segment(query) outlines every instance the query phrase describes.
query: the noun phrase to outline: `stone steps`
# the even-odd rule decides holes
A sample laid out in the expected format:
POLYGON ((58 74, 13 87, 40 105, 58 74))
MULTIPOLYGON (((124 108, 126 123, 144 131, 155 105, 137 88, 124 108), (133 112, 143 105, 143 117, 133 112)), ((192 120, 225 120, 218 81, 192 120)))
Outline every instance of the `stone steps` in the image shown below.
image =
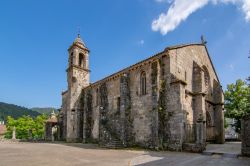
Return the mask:
POLYGON ((121 141, 117 139, 115 139, 110 142, 102 146, 102 147, 106 148, 115 149, 124 148, 124 147, 121 141))

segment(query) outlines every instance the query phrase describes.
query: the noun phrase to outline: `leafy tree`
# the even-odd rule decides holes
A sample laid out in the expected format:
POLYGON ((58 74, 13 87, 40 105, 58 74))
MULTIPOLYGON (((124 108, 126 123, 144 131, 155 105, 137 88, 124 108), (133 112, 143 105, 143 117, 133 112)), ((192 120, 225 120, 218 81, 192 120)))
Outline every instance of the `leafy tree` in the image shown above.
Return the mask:
POLYGON ((16 120, 10 116, 7 117, 7 123, 8 121, 7 126, 7 130, 5 134, 5 138, 12 138, 12 135, 13 127, 16 126, 16 120))
POLYGON ((229 124, 226 118, 224 120, 224 127, 225 129, 229 127, 229 124))
POLYGON ((34 138, 43 138, 45 129, 45 123, 48 118, 48 116, 44 114, 42 115, 37 116, 34 120, 34 130, 32 131, 33 137, 34 138))
POLYGON ((250 86, 250 76, 245 80, 248 82, 248 86, 250 86))
POLYGON ((34 138, 36 139, 43 138, 45 128, 44 130, 44 128, 45 122, 47 118, 47 116, 45 115, 40 115, 33 119, 32 117, 28 116, 24 116, 20 117, 16 120, 13 118, 9 116, 7 118, 7 131, 5 135, 6 138, 11 138, 14 127, 16 128, 16 138, 19 139, 25 139, 34 138))
POLYGON ((226 109, 225 116, 229 118, 233 118, 237 120, 236 127, 236 131, 239 132, 241 127, 241 121, 242 117, 249 113, 250 113, 250 88, 247 84, 247 83, 242 80, 238 79, 235 84, 230 84, 227 86, 227 90, 225 92, 225 107, 226 109))
POLYGON ((33 119, 29 116, 23 116, 17 119, 16 133, 16 137, 19 139, 28 139, 30 135, 28 134, 32 134, 30 132, 33 128, 34 127, 34 123, 33 119))

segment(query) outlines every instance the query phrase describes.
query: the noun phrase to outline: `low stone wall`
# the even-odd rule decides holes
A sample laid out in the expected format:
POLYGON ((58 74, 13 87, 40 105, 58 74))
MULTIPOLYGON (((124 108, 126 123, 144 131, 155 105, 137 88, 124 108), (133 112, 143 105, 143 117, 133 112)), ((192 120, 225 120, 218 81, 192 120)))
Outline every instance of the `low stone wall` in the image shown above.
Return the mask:
POLYGON ((246 116, 242 119, 241 129, 242 139, 242 154, 243 156, 247 156, 250 157, 250 115, 248 115, 246 116))
POLYGON ((206 144, 200 144, 188 143, 184 143, 183 146, 183 151, 191 152, 196 153, 202 153, 205 149, 206 151, 206 144))

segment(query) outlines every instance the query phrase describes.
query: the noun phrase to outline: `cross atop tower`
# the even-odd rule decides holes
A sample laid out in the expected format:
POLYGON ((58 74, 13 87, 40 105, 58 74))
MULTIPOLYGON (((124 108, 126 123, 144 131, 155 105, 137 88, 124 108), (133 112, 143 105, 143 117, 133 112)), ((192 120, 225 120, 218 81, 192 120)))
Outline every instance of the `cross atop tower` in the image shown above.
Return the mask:
POLYGON ((204 46, 205 44, 206 46, 207 42, 204 37, 205 36, 201 35, 201 41, 204 46))
POLYGON ((80 38, 80 34, 81 32, 80 26, 77 27, 77 32, 78 38, 80 38))

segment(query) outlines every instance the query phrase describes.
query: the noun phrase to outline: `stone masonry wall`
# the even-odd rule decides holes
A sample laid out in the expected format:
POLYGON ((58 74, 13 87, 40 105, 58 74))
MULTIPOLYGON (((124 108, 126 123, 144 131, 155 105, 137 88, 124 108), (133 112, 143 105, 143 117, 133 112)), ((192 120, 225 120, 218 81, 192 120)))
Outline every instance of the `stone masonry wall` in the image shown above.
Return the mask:
MULTIPOLYGON (((186 119, 182 123, 194 125, 196 122, 199 112, 195 112, 195 109, 200 110, 206 123, 206 119, 207 111, 211 115, 212 127, 207 128, 212 136, 214 133, 214 140, 219 143, 224 143, 224 129, 222 125, 224 124, 223 113, 223 105, 224 99, 222 90, 219 84, 219 81, 214 70, 205 46, 201 45, 194 45, 192 46, 178 48, 170 50, 169 53, 171 60, 170 66, 171 68, 171 73, 175 79, 180 80, 185 83, 184 89, 185 89, 184 95, 182 95, 182 103, 181 103, 183 110, 186 114, 186 119), (199 71, 200 75, 195 75, 194 68, 197 68, 199 71)), ((204 132, 208 135, 209 133, 204 132)))
POLYGON ((148 148, 157 148, 175 150, 182 149, 182 144, 186 142, 196 142, 195 131, 195 127, 198 117, 204 121, 199 121, 203 135, 201 138, 206 137, 206 111, 211 114, 211 120, 213 125, 216 130, 212 130, 217 140, 223 141, 222 135, 223 131, 221 127, 223 121, 222 117, 223 95, 217 77, 207 54, 205 46, 201 45, 189 45, 189 46, 167 49, 153 57, 134 65, 89 86, 83 89, 83 93, 84 97, 82 107, 84 113, 83 136, 88 137, 104 145, 114 141, 119 142, 124 146, 134 146, 136 145, 148 148), (142 94, 141 79, 141 75, 144 71, 146 75, 146 94, 142 94), (85 131, 90 131, 87 136, 85 131), (186 131, 188 127, 190 131, 186 131), (214 118, 219 115, 219 118, 214 118))

